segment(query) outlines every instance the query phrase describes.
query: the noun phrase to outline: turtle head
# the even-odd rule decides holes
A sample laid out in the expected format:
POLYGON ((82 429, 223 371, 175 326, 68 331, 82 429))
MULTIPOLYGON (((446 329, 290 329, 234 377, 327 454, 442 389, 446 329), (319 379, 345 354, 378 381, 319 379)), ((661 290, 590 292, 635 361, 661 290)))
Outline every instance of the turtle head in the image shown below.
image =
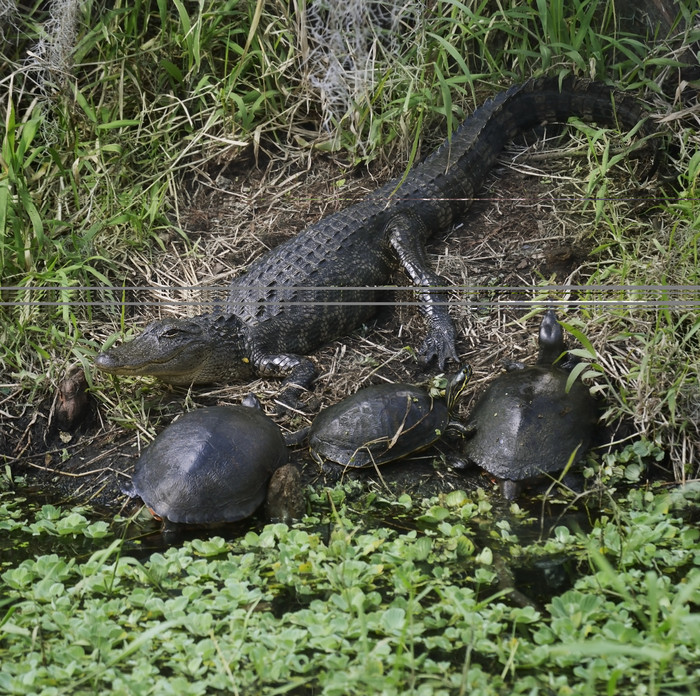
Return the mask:
POLYGON ((466 363, 458 372, 449 378, 446 389, 446 400, 449 412, 451 411, 456 403, 461 397, 465 390, 472 376, 472 367, 466 363))
POLYGON ((546 311, 541 323, 539 333, 539 351, 537 364, 544 365, 552 365, 566 350, 566 345, 564 339, 564 332, 556 316, 554 310, 550 309, 546 311))

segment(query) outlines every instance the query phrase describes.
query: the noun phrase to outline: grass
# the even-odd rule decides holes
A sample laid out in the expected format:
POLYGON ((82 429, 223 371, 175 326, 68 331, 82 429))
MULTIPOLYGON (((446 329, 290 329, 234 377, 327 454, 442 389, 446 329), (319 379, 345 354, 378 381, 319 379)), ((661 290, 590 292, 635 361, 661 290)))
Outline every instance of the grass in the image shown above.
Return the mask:
MULTIPOLYGON (((575 73, 613 82, 643 95, 654 113, 664 114, 665 146, 673 154, 664 181, 641 179, 626 142, 592 125, 571 124, 563 145, 548 133, 547 146, 518 149, 515 162, 552 191, 521 206, 545 211, 541 237, 553 235, 551 225, 580 230, 588 252, 574 276, 580 295, 554 294, 573 301, 565 323, 579 342, 585 378, 607 401, 606 421, 618 427, 621 454, 603 453, 584 469, 603 508, 591 514, 591 532, 562 527, 530 544, 533 522, 493 513, 483 494, 427 500, 325 492, 311 500, 317 519, 299 527, 270 526, 237 540, 201 539, 139 560, 110 535, 121 529, 92 522, 84 511, 69 511, 4 508, 0 526, 16 537, 103 537, 111 545, 96 551, 73 548, 4 566, 0 650, 4 666, 0 691, 92 693, 106 683, 116 693, 210 689, 239 693, 264 685, 267 693, 526 693, 697 693, 697 531, 683 519, 683 499, 640 487, 646 468, 662 465, 680 482, 698 477, 700 442, 700 324, 697 311, 700 147, 692 108, 673 101, 683 46, 697 41, 697 12, 689 1, 677 5, 687 27, 667 41, 620 32, 613 2, 438 2, 398 5, 381 20, 401 28, 388 33, 372 23, 336 83, 327 81, 322 29, 301 22, 309 3, 115 1, 107 9, 86 1, 68 55, 53 44, 43 65, 29 60, 48 14, 39 0, 22 17, 3 24, 0 197, 0 445, 6 462, 19 466, 31 436, 26 413, 45 419, 54 386, 72 361, 84 366, 103 419, 99 428, 133 432, 134 444, 152 438, 159 421, 205 400, 238 400, 240 393, 220 390, 167 393, 160 384, 92 375, 92 359, 106 341, 139 329, 152 309, 119 305, 120 299, 151 300, 167 290, 132 295, 121 287, 221 283, 272 242, 376 186, 431 150, 488 96, 529 75, 575 73), (570 556, 577 571, 574 584, 537 609, 510 603, 498 580, 498 560, 536 557, 570 556), (221 208, 199 210, 196 193, 203 186, 226 191, 221 208), (215 231, 199 240, 193 210, 215 231), (367 529, 365 521, 385 514, 393 523, 367 529), (641 489, 622 494, 617 487, 621 478, 641 489), (17 422, 22 436, 9 442, 9 425, 17 422)), ((455 283, 455 316, 464 334, 465 353, 483 382, 492 377, 499 358, 528 355, 533 333, 497 307, 462 306, 478 284, 500 299, 501 270, 478 276, 459 243, 489 243, 489 231, 461 229, 433 257, 455 283)), ((376 374, 400 380, 411 340, 378 327, 316 356, 329 383, 348 392, 376 374)), ((552 300, 553 275, 534 277, 531 297, 552 300)), ((498 183, 489 217, 508 209, 498 183)), ((274 395, 278 385, 258 382, 240 387, 274 395)))
MULTIPOLYGON (((648 91, 660 111, 668 106, 660 86, 678 66, 678 50, 659 41, 651 51, 644 37, 618 32, 612 2, 486 4, 443 0, 422 8, 398 4, 358 35, 335 82, 321 72, 334 46, 324 28, 362 11, 351 5, 340 18, 303 2, 292 12, 286 3, 145 2, 119 3, 100 13, 88 2, 70 48, 53 38, 41 64, 21 62, 41 34, 41 22, 49 18, 38 3, 26 22, 6 28, 5 64, 2 145, 3 172, 0 181, 0 263, 5 288, 0 363, 6 372, 32 380, 60 374, 66 361, 77 360, 89 370, 91 357, 101 344, 91 328, 112 318, 112 310, 89 302, 119 300, 119 293, 105 288, 142 283, 142 271, 129 262, 134 250, 144 250, 143 263, 154 263, 158 248, 167 254, 164 237, 181 223, 182 189, 187 177, 231 158, 247 147, 258 157, 283 157, 293 166, 315 149, 358 164, 374 160, 409 164, 456 127, 467 109, 501 86, 537 72, 575 72, 648 91), (72 302, 87 301, 88 305, 11 306, 17 300, 72 302), (68 54, 72 68, 66 73, 61 63, 68 54)), ((615 363, 625 356, 613 355, 606 366, 609 383, 600 387, 612 398, 610 420, 629 415, 648 438, 678 442, 669 455, 678 479, 695 475, 692 451, 697 442, 697 351, 697 319, 692 303, 687 312, 671 307, 647 312, 634 305, 602 317, 582 314, 588 328, 609 343, 659 358, 631 370, 615 363), (673 372, 664 368, 670 358, 682 368, 673 372)), ((613 285, 697 285, 697 158, 694 132, 679 117, 669 120, 680 173, 669 198, 645 212, 622 202, 598 203, 590 283, 613 285), (654 225, 643 224, 648 213, 654 225)), ((580 196, 615 197, 609 174, 626 153, 610 154, 599 131, 585 127, 583 147, 589 149, 588 180, 580 196)), ((694 41, 691 6, 680 4, 680 12, 689 28, 682 40, 694 41)))
MULTIPOLYGON (((4 300, 88 301, 118 299, 117 293, 68 289, 128 285, 139 275, 127 261, 132 249, 153 246, 165 250, 161 235, 178 220, 181 202, 176 194, 188 172, 227 158, 245 145, 298 161, 308 146, 345 153, 357 162, 381 157, 409 162, 428 149, 420 144, 439 122, 442 133, 453 131, 468 105, 498 85, 538 71, 574 71, 659 93, 660 85, 677 63, 675 52, 661 44, 651 56, 643 39, 614 33, 613 3, 538 3, 490 8, 453 2, 438 2, 418 18, 414 7, 397 7, 393 21, 416 29, 409 42, 371 29, 360 37, 371 62, 360 67, 354 55, 353 70, 367 72, 360 91, 346 98, 342 114, 333 98, 321 99, 309 85, 319 81, 311 60, 323 52, 322 36, 299 33, 299 18, 282 4, 245 6, 238 2, 198 6, 191 17, 185 4, 146 2, 135 5, 119 4, 95 18, 90 3, 74 48, 72 75, 19 66, 7 75, 0 187, 0 261, 4 286, 28 288, 27 292, 4 291, 4 300), (45 81, 40 91, 34 83, 38 76, 45 81)), ((697 441, 697 323, 692 304, 687 312, 614 311, 612 319, 584 315, 589 329, 623 352, 608 361, 623 360, 630 352, 659 357, 630 371, 625 364, 606 365, 609 383, 601 387, 612 400, 610 420, 629 415, 647 438, 675 441, 670 456, 677 479, 694 475, 692 453, 697 441), (671 355, 678 370, 665 369, 671 355)), ((598 227, 590 283, 613 285, 697 285, 697 156, 691 131, 677 127, 680 196, 654 210, 655 224, 643 230, 639 209, 599 202, 595 218, 598 227), (640 268, 639 258, 654 259, 640 268)), ((4 309, 2 367, 26 382, 61 373, 65 360, 77 360, 87 367, 100 342, 91 338, 91 325, 111 318, 100 306, 25 306, 4 309), (56 362, 53 346, 62 347, 62 360, 56 362)), ((579 195, 607 198, 611 165, 625 156, 595 149, 601 133, 586 127, 590 156, 587 187, 579 195)), ((7 65, 16 65, 38 35, 38 24, 30 22, 14 35, 16 53, 6 55, 7 65)), ((684 5, 681 12, 692 27, 692 14, 684 5)))

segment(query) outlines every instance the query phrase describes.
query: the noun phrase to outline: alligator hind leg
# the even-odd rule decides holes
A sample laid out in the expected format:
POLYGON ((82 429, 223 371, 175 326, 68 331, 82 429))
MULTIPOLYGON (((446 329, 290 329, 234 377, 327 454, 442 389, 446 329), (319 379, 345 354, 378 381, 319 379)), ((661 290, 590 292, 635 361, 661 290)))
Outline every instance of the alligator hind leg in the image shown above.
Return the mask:
POLYGON ((446 280, 430 269, 424 242, 429 235, 425 224, 417 214, 402 213, 392 217, 387 228, 390 243, 396 252, 401 264, 415 285, 422 289, 419 291, 420 309, 429 322, 429 332, 419 352, 419 360, 425 364, 435 359, 440 369, 444 369, 447 359, 458 360, 455 344, 456 334, 453 322, 448 311, 447 296, 445 290, 434 289, 446 285, 446 280))

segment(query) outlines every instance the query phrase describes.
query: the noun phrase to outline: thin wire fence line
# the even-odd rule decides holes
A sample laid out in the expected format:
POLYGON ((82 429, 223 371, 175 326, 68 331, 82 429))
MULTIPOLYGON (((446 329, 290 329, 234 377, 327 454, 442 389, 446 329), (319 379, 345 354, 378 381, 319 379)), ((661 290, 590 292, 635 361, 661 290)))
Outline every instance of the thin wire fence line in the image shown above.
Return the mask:
MULTIPOLYGON (((425 286, 439 291, 460 290, 490 290, 513 291, 531 290, 542 291, 654 291, 658 292, 691 291, 700 291, 700 285, 634 284, 617 285, 613 284, 589 284, 517 285, 456 285, 425 286)), ((70 291, 108 291, 112 292, 133 291, 205 291, 230 292, 230 286, 180 285, 155 286, 151 285, 135 285, 131 286, 101 285, 78 286, 72 285, 56 285, 16 286, 0 286, 0 292, 12 291, 19 292, 70 291)), ((387 284, 374 286, 326 285, 302 285, 296 286, 279 284, 271 287, 266 285, 238 285, 235 289, 269 291, 275 289, 304 290, 346 290, 355 291, 362 290, 413 291, 422 289, 424 286, 408 286, 387 284)))
POLYGON ((142 306, 169 308, 192 307, 223 312, 228 304, 235 310, 237 304, 249 312, 267 307, 286 308, 309 306, 419 306, 426 303, 420 296, 428 292, 433 293, 432 304, 450 306, 566 306, 691 307, 700 306, 700 285, 565 285, 527 286, 450 285, 424 287, 387 285, 379 286, 245 286, 232 289, 215 286, 165 286, 157 288, 150 286, 59 286, 30 287, 14 286, 0 287, 0 307, 83 306, 121 307, 142 306), (369 298, 327 299, 312 296, 334 292, 367 294, 369 298), (81 292, 112 296, 100 299, 74 300, 75 294, 81 292), (152 300, 141 297, 134 300, 125 296, 139 293, 155 296, 152 300), (198 297, 164 297, 163 293, 173 294, 180 292, 198 297), (50 296, 31 299, 32 293, 50 296), (13 299, 6 299, 9 292, 19 295, 13 299), (413 295, 416 299, 403 299, 400 295, 413 295), (245 297, 249 294, 259 295, 260 299, 245 297), (383 299, 382 294, 390 294, 389 299, 383 299))
MULTIPOLYGON (((536 204, 621 202, 634 203, 675 204, 683 202, 699 202, 700 198, 673 196, 636 196, 632 197, 622 196, 618 197, 574 196, 484 196, 458 197, 440 197, 394 196, 379 197, 370 192, 361 197, 347 196, 330 196, 336 202, 346 203, 350 206, 361 203, 377 203, 383 200, 387 205, 406 202, 467 202, 472 203, 481 202, 502 203, 507 202, 536 204)), ((261 206, 278 201, 280 196, 258 197, 220 189, 216 189, 222 193, 243 199, 247 202, 261 206)), ((296 196, 292 195, 288 198, 297 204, 328 203, 329 196, 296 196)))
MULTIPOLYGON (((642 307, 651 309, 676 308, 700 309, 700 298, 696 300, 661 299, 657 300, 587 300, 515 299, 511 300, 493 299, 472 300, 460 302, 435 300, 430 303, 431 306, 463 307, 489 307, 493 306, 506 307, 602 307, 609 308, 642 307)), ((223 314, 227 313, 226 308, 211 303, 159 302, 148 303, 140 302, 110 302, 20 303, 10 306, 59 307, 113 306, 118 307, 196 307, 208 308, 205 314, 214 313, 214 309, 223 314)), ((322 307, 342 306, 347 307, 359 306, 422 307, 425 303, 418 301, 396 301, 314 302, 280 302, 250 303, 249 308, 275 307, 279 309, 307 306, 322 307)), ((0 303, 0 307, 7 306, 7 303, 0 303)))

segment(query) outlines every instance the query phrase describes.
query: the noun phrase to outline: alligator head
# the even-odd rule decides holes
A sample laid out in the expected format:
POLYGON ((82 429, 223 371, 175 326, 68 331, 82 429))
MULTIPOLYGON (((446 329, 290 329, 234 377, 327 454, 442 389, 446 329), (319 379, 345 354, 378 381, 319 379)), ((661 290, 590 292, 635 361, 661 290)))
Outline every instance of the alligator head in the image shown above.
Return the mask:
POLYGON ((133 340, 111 348, 97 356, 95 363, 98 369, 111 374, 122 375, 152 375, 167 383, 183 385, 200 384, 246 378, 252 373, 252 367, 245 351, 245 337, 242 322, 235 316, 200 315, 196 317, 181 319, 167 319, 151 323, 143 332, 133 340))

